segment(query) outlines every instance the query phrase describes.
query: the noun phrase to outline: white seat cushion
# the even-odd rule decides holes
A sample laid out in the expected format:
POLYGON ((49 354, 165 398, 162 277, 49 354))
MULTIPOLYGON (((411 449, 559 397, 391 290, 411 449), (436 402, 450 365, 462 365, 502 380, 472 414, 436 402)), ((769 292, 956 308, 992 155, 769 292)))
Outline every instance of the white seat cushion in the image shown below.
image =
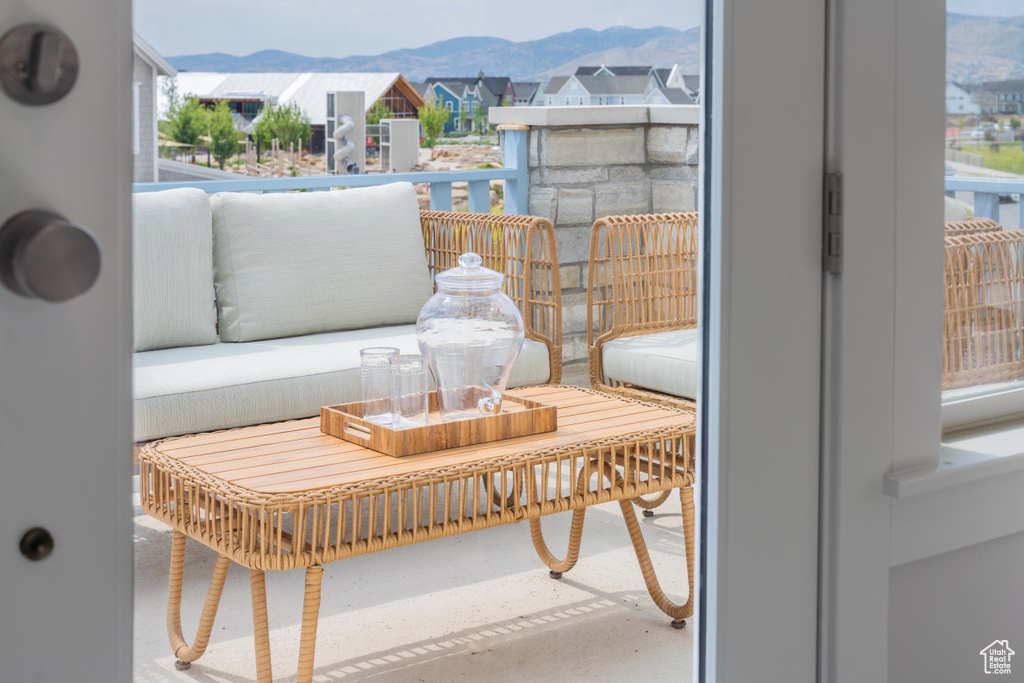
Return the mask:
POLYGON ((221 193, 212 197, 214 273, 220 316, 221 341, 240 342, 414 323, 423 305, 433 293, 415 192, 410 183, 392 183, 387 185, 341 191, 286 194, 221 193))
POLYGON ((699 392, 701 384, 700 363, 701 339, 698 329, 680 330, 628 337, 612 340, 603 346, 602 358, 605 377, 630 384, 635 387, 695 400, 699 392))
MULTIPOLYGON (((359 349, 371 346, 396 346, 404 353, 418 353, 414 325, 333 333, 246 343, 220 343, 209 346, 178 348, 134 354, 135 441, 319 415, 320 406, 356 401, 360 398, 360 368, 359 349)), ((549 358, 545 344, 527 339, 511 374, 510 387, 544 383, 549 379, 549 358)))
POLYGON ((134 340, 135 351, 144 351, 174 347, 213 344, 217 339, 213 278, 211 205, 206 193, 193 187, 152 193, 133 194, 134 340))

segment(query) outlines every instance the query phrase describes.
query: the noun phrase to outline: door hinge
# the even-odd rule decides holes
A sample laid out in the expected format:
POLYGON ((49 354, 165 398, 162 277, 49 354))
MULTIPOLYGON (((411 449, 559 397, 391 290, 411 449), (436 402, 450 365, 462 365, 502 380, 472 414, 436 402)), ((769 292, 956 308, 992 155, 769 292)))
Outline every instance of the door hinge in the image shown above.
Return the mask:
POLYGON ((842 209, 842 177, 840 173, 826 173, 824 178, 823 207, 823 268, 825 272, 832 274, 840 274, 842 270, 843 240, 842 209))

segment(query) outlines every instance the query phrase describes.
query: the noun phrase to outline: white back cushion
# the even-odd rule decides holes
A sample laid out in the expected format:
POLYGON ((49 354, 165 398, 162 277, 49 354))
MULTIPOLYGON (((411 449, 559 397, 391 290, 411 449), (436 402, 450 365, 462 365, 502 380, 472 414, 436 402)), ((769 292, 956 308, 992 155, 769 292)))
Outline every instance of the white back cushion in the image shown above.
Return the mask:
POLYGON ((414 323, 423 304, 433 293, 424 247, 417 200, 411 183, 396 183, 370 188, 325 192, 263 195, 224 193, 213 196, 214 269, 220 319, 220 336, 223 341, 242 342, 345 330, 414 323))
POLYGON ((212 248, 212 226, 210 202, 205 192, 197 189, 179 189, 160 192, 133 194, 134 329, 135 351, 213 344, 217 339, 216 316, 214 302, 212 248))

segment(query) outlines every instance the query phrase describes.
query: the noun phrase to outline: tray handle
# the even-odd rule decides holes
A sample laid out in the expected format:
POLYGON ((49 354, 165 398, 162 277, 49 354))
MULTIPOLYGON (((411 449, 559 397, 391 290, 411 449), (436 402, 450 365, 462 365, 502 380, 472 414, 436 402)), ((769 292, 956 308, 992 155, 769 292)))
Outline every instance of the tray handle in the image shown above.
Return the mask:
POLYGON ((369 440, 372 434, 370 429, 364 426, 352 422, 346 421, 344 427, 345 433, 355 438, 365 440, 369 440))

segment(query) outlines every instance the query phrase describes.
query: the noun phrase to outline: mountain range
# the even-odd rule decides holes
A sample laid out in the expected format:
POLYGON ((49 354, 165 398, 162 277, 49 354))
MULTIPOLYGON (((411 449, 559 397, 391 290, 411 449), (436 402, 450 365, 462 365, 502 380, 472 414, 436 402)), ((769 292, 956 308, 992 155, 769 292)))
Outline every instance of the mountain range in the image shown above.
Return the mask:
POLYGON ((533 41, 515 42, 493 37, 462 37, 430 44, 420 48, 396 50, 373 56, 325 57, 308 57, 278 50, 264 50, 243 57, 220 53, 168 57, 168 61, 179 70, 225 72, 401 72, 408 80, 419 81, 434 76, 474 76, 481 71, 494 76, 509 76, 515 80, 533 80, 574 72, 576 63, 605 64, 642 63, 664 68, 680 62, 690 73, 696 73, 699 67, 700 28, 684 31, 663 27, 639 29, 620 26, 602 30, 580 29, 533 41))
MULTIPOLYGON (((179 70, 227 72, 318 72, 375 71, 400 72, 409 80, 418 81, 434 76, 472 76, 481 71, 493 76, 509 76, 516 80, 545 80, 553 76, 571 74, 578 65, 646 64, 662 68, 678 63, 687 74, 699 71, 701 29, 697 27, 684 31, 665 27, 639 29, 619 26, 603 30, 579 29, 532 41, 516 42, 488 36, 454 38, 413 49, 401 49, 370 56, 326 57, 309 57, 277 50, 264 50, 245 56, 216 53, 170 57, 169 61, 179 70)), ((966 83, 1024 77, 1024 15, 1013 17, 989 17, 947 13, 947 80, 966 83)))

